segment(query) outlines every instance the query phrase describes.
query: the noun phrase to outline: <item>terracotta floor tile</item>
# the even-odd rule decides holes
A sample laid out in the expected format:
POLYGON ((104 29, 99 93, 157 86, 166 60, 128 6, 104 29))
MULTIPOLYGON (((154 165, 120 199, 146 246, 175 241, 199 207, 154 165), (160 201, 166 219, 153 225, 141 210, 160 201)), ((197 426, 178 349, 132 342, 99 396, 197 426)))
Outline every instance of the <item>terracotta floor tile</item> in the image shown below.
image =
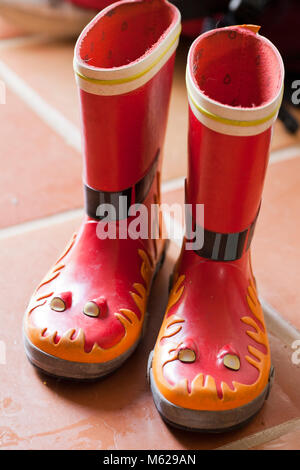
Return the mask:
POLYGON ((175 178, 186 175, 187 167, 187 140, 188 118, 188 107, 185 80, 186 59, 188 51, 189 42, 182 40, 177 51, 171 100, 166 138, 165 151, 165 156, 163 168, 163 175, 165 180, 175 178))
MULTIPOLYGON (((299 145, 300 141, 300 129, 294 134, 288 133, 285 128, 282 122, 278 119, 275 125, 273 138, 272 145, 272 150, 278 150, 288 146, 295 145, 299 145)), ((293 115, 298 119, 300 125, 300 110, 294 108, 290 110, 293 115)))
POLYGON ((79 207, 83 204, 81 184, 81 160, 79 154, 64 143, 60 137, 56 134, 33 113, 22 101, 7 89, 6 104, 0 106, 1 125, 0 130, 0 149, 1 161, 0 184, 1 189, 0 196, 0 228, 63 211, 79 207))
POLYGON ((53 106, 72 122, 79 126, 79 109, 72 60, 73 62, 74 45, 74 41, 55 41, 49 40, 49 42, 43 41, 40 43, 5 49, 1 50, 1 59, 44 99, 48 103, 53 106))
POLYGON ((14 37, 24 36, 26 34, 17 28, 12 24, 8 22, 3 18, 0 15, 0 39, 6 39, 14 37))
POLYGON ((299 239, 300 231, 299 213, 300 203, 300 152, 298 158, 272 164, 268 170, 261 211, 253 244, 253 265, 262 297, 266 300, 300 330, 300 299, 299 295, 300 275, 299 261, 300 257, 299 239))
POLYGON ((277 374, 273 391, 265 406, 250 425, 239 431, 223 435, 203 435, 173 430, 163 423, 155 409, 145 376, 148 354, 154 344, 167 301, 167 282, 179 249, 172 246, 163 269, 155 282, 149 307, 150 321, 145 338, 132 358, 117 373, 102 381, 91 384, 64 383, 39 374, 26 360, 22 345, 21 332, 22 315, 31 292, 62 249, 80 221, 76 219, 70 222, 59 224, 7 239, 1 241, 0 277, 3 281, 0 287, 2 301, 0 309, 0 340, 6 343, 7 365, 0 365, 1 382, 0 391, 0 446, 4 449, 114 449, 193 449, 214 448, 300 416, 300 398, 298 392, 300 385, 299 367, 294 366, 290 360, 290 350, 276 337, 271 337, 272 351, 277 374))
POLYGON ((175 190, 171 191, 162 192, 162 202, 171 206, 173 204, 178 204, 182 205, 184 202, 184 194, 183 187, 182 187, 175 190))

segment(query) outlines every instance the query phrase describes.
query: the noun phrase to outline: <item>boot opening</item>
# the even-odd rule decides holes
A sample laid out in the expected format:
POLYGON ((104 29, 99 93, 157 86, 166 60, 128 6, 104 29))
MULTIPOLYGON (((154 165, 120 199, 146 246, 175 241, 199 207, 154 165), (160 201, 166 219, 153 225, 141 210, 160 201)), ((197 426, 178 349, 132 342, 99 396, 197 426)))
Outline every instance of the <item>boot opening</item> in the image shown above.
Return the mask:
POLYGON ((80 59, 90 66, 102 68, 113 68, 125 66, 142 58, 150 52, 158 42, 164 38, 175 21, 173 7, 161 0, 126 3, 117 5, 102 16, 100 15, 97 21, 93 22, 81 42, 79 52, 80 59))
POLYGON ((257 34, 243 27, 234 27, 211 31, 198 39, 192 49, 190 60, 190 68, 194 81, 200 89, 202 93, 211 99, 225 105, 243 108, 251 108, 263 106, 272 101, 278 94, 282 84, 283 74, 278 53, 272 44, 257 34))

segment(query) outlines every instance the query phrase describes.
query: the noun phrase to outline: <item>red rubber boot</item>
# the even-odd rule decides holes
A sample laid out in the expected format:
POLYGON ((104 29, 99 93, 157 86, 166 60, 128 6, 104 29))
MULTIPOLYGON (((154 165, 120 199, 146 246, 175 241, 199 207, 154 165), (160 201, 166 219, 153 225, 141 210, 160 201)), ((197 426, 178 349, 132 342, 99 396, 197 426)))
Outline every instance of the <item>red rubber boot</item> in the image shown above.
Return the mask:
POLYGON ((156 406, 166 421, 179 427, 205 431, 222 431, 231 429, 249 420, 261 407, 268 394, 272 372, 269 346, 262 309, 259 302, 251 266, 249 249, 259 209, 267 164, 273 123, 276 118, 281 101, 284 73, 281 57, 275 47, 266 39, 258 34, 258 27, 244 25, 210 31, 199 37, 191 46, 187 67, 187 85, 189 97, 189 168, 186 189, 186 202, 192 205, 193 232, 202 224, 201 217, 197 215, 196 204, 204 204, 204 245, 196 248, 185 238, 181 254, 174 273, 174 280, 167 309, 154 352, 149 362, 151 385, 156 406))
POLYGON ((35 365, 49 374, 76 379, 94 379, 110 373, 122 364, 134 350, 141 337, 152 280, 163 256, 165 243, 162 236, 156 240, 131 237, 132 228, 138 221, 147 222, 128 210, 133 205, 142 203, 148 208, 159 201, 161 157, 166 125, 175 53, 180 33, 180 15, 176 7, 163 0, 117 2, 100 12, 83 31, 75 48, 74 66, 80 93, 84 149, 84 182, 86 217, 78 234, 73 237, 69 246, 37 288, 30 302, 24 321, 25 345, 28 358, 35 365), (105 204, 114 209, 115 213, 108 222, 105 204), (103 232, 109 233, 109 238, 104 239, 103 232), (105 209, 101 214, 100 207, 105 209))

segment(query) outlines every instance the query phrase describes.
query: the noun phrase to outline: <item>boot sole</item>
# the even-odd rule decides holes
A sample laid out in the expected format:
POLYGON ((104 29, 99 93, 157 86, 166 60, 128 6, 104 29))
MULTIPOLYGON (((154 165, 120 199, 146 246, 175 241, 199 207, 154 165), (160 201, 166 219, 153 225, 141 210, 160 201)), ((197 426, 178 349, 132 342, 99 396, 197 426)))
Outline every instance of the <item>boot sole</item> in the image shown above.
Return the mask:
POLYGON ((24 343, 26 355, 31 364, 43 373, 53 377, 76 381, 93 381, 107 376, 114 372, 131 356, 138 345, 139 340, 125 353, 113 360, 103 363, 84 363, 72 361, 68 361, 54 356, 42 351, 32 344, 24 334, 24 343))
MULTIPOLYGON (((144 338, 148 320, 148 312, 146 312, 141 334, 137 341, 124 353, 118 357, 110 361, 103 363, 85 363, 65 360, 49 354, 41 350, 31 343, 23 331, 23 338, 26 355, 31 364, 45 374, 58 378, 76 381, 92 381, 106 377, 118 369, 132 355, 142 339, 144 338)), ((152 283, 153 283, 164 262, 169 240, 166 240, 165 246, 159 262, 157 264, 152 283)))
POLYGON ((194 410, 185 408, 175 405, 166 399, 160 392, 155 382, 152 371, 152 365, 153 351, 149 355, 148 370, 148 376, 155 405, 163 420, 168 424, 179 429, 207 433, 218 433, 231 431, 239 428, 245 425, 252 420, 262 407, 269 394, 274 376, 274 367, 271 368, 268 384, 260 395, 255 399, 249 403, 240 407, 228 410, 216 411, 194 410))

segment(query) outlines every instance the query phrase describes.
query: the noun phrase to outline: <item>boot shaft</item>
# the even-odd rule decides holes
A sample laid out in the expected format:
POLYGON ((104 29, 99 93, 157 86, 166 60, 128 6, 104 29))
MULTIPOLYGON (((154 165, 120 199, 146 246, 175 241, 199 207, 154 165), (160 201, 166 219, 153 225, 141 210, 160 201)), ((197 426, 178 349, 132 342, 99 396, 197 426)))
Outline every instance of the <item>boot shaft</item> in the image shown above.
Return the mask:
POLYGON ((210 243, 214 243, 217 234, 222 245, 222 234, 234 234, 236 241, 232 240, 233 244, 241 242, 237 234, 242 233, 243 243, 248 243, 259 208, 268 159, 273 124, 277 116, 282 96, 284 72, 281 58, 276 48, 266 39, 260 36, 256 27, 237 26, 211 31, 201 36, 195 41, 190 50, 187 67, 187 85, 189 97, 189 166, 187 184, 187 202, 194 204, 204 204, 205 216, 205 227, 208 239, 211 231, 210 243))
POLYGON ((79 38, 75 49, 74 66, 80 94, 84 155, 84 183, 94 190, 108 192, 131 191, 135 194, 139 189, 133 187, 144 178, 154 165, 160 170, 161 161, 160 157, 165 133, 171 86, 175 52, 178 43, 180 31, 180 14, 176 8, 164 0, 144 1, 134 2, 119 2, 101 11, 84 30, 79 38))

